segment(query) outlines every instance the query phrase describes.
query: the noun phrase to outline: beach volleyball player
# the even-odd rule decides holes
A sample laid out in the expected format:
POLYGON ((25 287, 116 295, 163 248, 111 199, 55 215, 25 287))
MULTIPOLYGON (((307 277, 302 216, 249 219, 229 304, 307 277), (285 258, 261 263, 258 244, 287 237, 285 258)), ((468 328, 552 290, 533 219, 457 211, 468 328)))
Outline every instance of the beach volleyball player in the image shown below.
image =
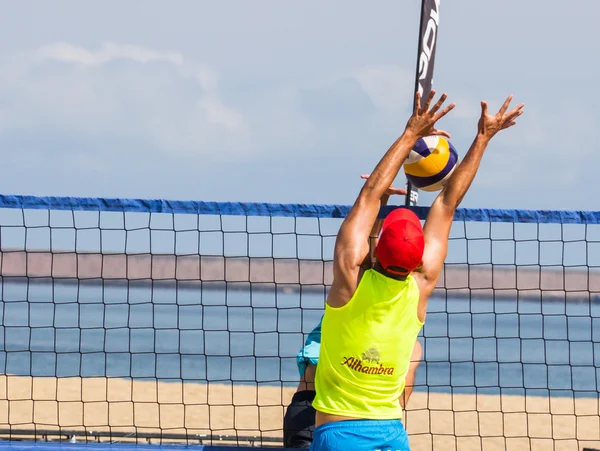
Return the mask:
MULTIPOLYGON (((316 393, 314 389, 314 381, 320 350, 322 318, 308 335, 303 346, 298 353, 296 358, 300 379, 297 389, 285 411, 283 427, 284 448, 301 448, 308 449, 312 443, 315 425, 315 418, 316 412, 312 404, 316 393)), ((421 360, 422 354, 422 348, 420 342, 416 341, 410 361, 405 387, 398 401, 402 408, 406 407, 413 390, 416 370, 421 360)), ((369 251, 362 265, 362 269, 372 269, 375 264, 375 251, 383 220, 377 219, 369 235, 369 251)), ((391 195, 407 195, 407 190, 390 186, 381 198, 381 206, 386 206, 391 195)), ((367 179, 370 175, 363 175, 362 178, 367 179)))
POLYGON ((446 99, 445 93, 432 107, 433 91, 422 108, 418 92, 414 110, 401 137, 391 146, 366 182, 339 231, 334 251, 333 280, 328 296, 322 322, 320 354, 315 376, 315 397, 316 421, 311 450, 347 451, 376 450, 398 451, 409 449, 408 437, 401 420, 403 412, 398 399, 404 387, 413 348, 425 318, 428 298, 436 284, 446 257, 450 230, 455 212, 473 181, 483 155, 491 139, 501 130, 511 127, 522 113, 523 104, 507 112, 512 96, 507 99, 496 115, 490 115, 484 101, 475 139, 466 155, 431 206, 423 229, 417 216, 406 208, 396 209, 385 218, 376 248, 376 268, 364 270, 362 264, 369 251, 368 237, 380 211, 381 197, 390 186, 418 139, 431 135, 449 135, 435 129, 436 122, 454 108, 453 104, 441 109, 446 99))

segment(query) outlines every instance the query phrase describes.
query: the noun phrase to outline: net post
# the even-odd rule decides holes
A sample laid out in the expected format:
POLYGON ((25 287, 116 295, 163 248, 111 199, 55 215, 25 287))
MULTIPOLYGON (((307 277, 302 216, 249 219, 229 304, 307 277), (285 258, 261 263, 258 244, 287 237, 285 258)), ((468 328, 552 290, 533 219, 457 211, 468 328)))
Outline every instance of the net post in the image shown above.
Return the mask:
MULTIPOLYGON (((418 91, 421 95, 421 107, 425 104, 432 87, 436 49, 437 35, 439 23, 439 16, 440 0, 422 0, 420 27, 419 30, 419 39, 416 70, 415 85, 413 95, 418 91)), ((407 180, 407 194, 405 198, 405 206, 416 206, 418 202, 418 189, 407 180)), ((413 109, 417 106, 413 102, 413 109)))

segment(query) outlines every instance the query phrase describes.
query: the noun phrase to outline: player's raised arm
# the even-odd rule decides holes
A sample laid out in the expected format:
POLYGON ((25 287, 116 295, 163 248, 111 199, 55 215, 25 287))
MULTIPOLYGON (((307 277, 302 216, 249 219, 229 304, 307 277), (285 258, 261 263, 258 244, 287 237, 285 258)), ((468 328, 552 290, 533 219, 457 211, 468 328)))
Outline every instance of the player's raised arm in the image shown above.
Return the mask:
POLYGON ((360 267, 369 251, 369 233, 376 220, 381 204, 380 200, 393 181, 417 140, 422 137, 435 134, 449 136, 446 132, 435 130, 435 123, 453 108, 454 103, 440 110, 447 97, 444 93, 432 107, 430 107, 436 91, 432 91, 425 104, 421 106, 419 93, 416 94, 414 111, 407 123, 404 133, 389 149, 366 181, 347 217, 342 224, 338 234, 334 251, 333 274, 333 282, 327 302, 331 307, 340 307, 346 304, 351 298, 357 286, 360 272, 360 267))
POLYGON ((417 280, 419 284, 424 305, 420 306, 420 316, 424 317, 427 298, 434 289, 441 272, 447 253, 449 235, 455 212, 468 190, 478 170, 481 159, 491 139, 500 131, 508 128, 516 124, 516 120, 523 112, 524 103, 507 112, 510 103, 512 99, 512 94, 507 99, 496 115, 488 115, 488 107, 486 102, 481 102, 482 110, 481 117, 478 124, 478 132, 476 137, 465 157, 456 169, 446 185, 431 206, 424 228, 425 245, 422 265, 417 274, 417 280))

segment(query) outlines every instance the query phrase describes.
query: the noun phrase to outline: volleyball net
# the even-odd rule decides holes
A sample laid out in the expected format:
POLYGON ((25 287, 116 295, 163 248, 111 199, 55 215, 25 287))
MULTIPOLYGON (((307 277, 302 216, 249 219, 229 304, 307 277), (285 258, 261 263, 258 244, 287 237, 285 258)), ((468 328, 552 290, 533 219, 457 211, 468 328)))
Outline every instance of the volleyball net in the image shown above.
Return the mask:
MULTIPOLYGON (((0 196, 0 438, 10 441, 120 442, 282 447, 282 419, 299 380, 295 356, 320 319, 331 280, 332 253, 337 232, 349 206, 222 203, 151 200, 0 196)), ((460 210, 456 214, 444 271, 429 305, 426 323, 420 337, 424 352, 405 418, 413 449, 577 449, 600 446, 600 212, 460 210)), ((428 209, 416 206, 414 210, 424 219, 428 209)))

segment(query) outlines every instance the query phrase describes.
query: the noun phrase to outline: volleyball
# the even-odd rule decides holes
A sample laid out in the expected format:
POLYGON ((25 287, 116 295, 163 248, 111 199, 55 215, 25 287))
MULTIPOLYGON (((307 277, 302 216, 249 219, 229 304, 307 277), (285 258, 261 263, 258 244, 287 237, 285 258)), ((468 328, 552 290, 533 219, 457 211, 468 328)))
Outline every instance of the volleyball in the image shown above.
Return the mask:
POLYGON ((458 163, 458 155, 453 145, 444 136, 429 136, 424 138, 419 139, 411 151, 404 165, 404 169, 407 179, 412 185, 421 190, 431 192, 441 190, 452 174, 458 163))

